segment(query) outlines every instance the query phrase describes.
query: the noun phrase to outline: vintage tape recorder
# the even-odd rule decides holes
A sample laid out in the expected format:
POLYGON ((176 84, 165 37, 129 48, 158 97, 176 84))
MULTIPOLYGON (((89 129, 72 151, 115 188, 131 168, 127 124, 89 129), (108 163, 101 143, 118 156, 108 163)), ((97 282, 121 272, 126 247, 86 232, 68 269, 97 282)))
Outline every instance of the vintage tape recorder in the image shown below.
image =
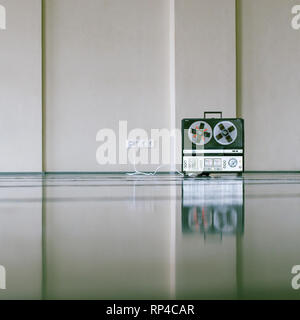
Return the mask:
POLYGON ((239 118, 222 118, 222 112, 204 112, 204 118, 194 119, 182 119, 182 172, 186 175, 192 176, 199 175, 208 175, 212 173, 233 173, 242 174, 244 170, 244 120, 239 118), (208 118, 207 114, 219 114, 220 118, 208 118))

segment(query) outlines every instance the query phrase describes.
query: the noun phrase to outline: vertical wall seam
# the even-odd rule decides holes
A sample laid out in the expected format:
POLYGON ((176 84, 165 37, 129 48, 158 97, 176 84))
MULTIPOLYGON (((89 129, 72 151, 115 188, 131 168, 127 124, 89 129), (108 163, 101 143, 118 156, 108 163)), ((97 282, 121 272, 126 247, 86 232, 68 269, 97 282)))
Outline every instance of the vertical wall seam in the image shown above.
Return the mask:
MULTIPOLYGON (((170 61, 169 62, 169 83, 170 112, 170 126, 172 131, 176 129, 176 77, 175 46, 175 40, 176 42, 175 35, 175 0, 170 0, 170 4, 169 11, 170 9, 169 20, 170 18, 169 25, 169 57, 170 61)), ((171 151, 171 166, 170 171, 176 171, 176 156, 177 142, 174 134, 174 139, 171 145, 172 150, 171 151)))
POLYGON ((41 51, 42 49, 41 56, 42 56, 41 61, 41 71, 42 75, 41 77, 42 85, 41 83, 42 91, 42 120, 41 118, 42 124, 42 172, 44 173, 46 170, 46 121, 45 117, 46 91, 46 50, 45 43, 46 39, 45 30, 46 17, 45 8, 45 1, 47 0, 41 0, 41 51))
POLYGON ((240 12, 240 0, 235 0, 235 25, 236 33, 235 31, 236 37, 236 116, 238 117, 242 117, 241 94, 241 71, 242 73, 241 66, 241 39, 240 35, 241 33, 240 12))
MULTIPOLYGON (((45 96, 45 82, 46 76, 45 69, 45 59, 46 55, 45 46, 45 0, 41 0, 41 77, 42 99, 42 116, 41 118, 42 124, 42 172, 44 175, 46 170, 45 161, 45 157, 46 153, 45 146, 45 105, 46 101, 45 96)), ((41 290, 41 294, 42 300, 46 300, 46 291, 47 271, 46 240, 46 205, 45 201, 46 195, 45 182, 43 178, 42 183, 42 202, 41 225, 41 240, 42 262, 42 269, 41 290)))
MULTIPOLYGON (((169 0, 169 11, 170 9, 169 16, 169 53, 169 69, 169 79, 170 85, 169 89, 170 107, 170 123, 171 131, 176 129, 176 72, 175 49, 175 43, 176 39, 175 34, 175 0, 169 0)), ((176 215, 177 201, 173 201, 170 205, 170 271, 170 299, 176 299, 176 223, 176 215)), ((171 166, 170 171, 176 171, 176 151, 178 142, 176 138, 176 134, 174 134, 173 143, 171 143, 171 166)), ((176 198, 176 189, 173 185, 170 188, 170 196, 176 198)))

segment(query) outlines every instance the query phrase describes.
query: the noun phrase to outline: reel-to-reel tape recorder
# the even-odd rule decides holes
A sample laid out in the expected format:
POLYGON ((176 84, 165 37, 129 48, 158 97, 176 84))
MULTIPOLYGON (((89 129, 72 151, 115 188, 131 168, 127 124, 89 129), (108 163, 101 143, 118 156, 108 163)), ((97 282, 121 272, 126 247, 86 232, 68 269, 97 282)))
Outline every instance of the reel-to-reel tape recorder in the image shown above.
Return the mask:
POLYGON ((237 118, 222 118, 221 112, 205 112, 204 118, 194 119, 182 119, 182 172, 187 175, 195 175, 215 173, 242 173, 244 170, 244 120, 237 118), (211 113, 216 114, 220 114, 221 118, 207 118, 206 115, 211 113))

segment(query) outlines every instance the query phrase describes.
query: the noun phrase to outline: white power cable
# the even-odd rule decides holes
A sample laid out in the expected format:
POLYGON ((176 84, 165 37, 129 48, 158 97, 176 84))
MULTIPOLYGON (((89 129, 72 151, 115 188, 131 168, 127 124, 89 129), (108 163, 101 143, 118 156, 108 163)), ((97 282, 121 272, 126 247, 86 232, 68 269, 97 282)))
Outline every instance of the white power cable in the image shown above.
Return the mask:
MULTIPOLYGON (((157 174, 158 170, 165 166, 168 166, 166 165, 162 165, 158 167, 155 171, 151 172, 152 173, 138 171, 136 168, 136 165, 134 161, 134 170, 136 170, 132 173, 128 173, 126 174, 132 176, 137 175, 154 176, 157 174)), ((184 176, 184 174, 180 172, 176 169, 176 173, 182 176, 184 176)))

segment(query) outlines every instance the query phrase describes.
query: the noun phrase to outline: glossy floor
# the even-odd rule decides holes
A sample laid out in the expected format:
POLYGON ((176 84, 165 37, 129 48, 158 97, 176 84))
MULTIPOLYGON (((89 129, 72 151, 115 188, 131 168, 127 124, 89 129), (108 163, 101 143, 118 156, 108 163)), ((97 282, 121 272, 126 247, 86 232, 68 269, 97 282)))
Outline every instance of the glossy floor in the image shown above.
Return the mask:
POLYGON ((300 299, 300 292, 292 288, 292 267, 300 264, 300 175, 274 174, 247 174, 242 178, 229 177, 225 178, 186 179, 179 176, 163 175, 152 177, 131 177, 124 175, 88 175, 0 176, 0 266, 0 289, 0 299, 208 299, 300 299))

